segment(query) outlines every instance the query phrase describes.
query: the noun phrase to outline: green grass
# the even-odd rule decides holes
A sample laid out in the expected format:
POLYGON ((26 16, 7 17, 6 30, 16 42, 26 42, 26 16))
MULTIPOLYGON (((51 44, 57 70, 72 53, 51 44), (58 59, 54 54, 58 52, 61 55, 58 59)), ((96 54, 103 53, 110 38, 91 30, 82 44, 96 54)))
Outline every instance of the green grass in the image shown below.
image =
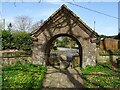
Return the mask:
POLYGON ((22 62, 18 62, 10 66, 4 66, 3 69, 3 75, 2 73, 3 77, 2 75, 3 79, 3 83, 1 84, 3 84, 3 88, 41 88, 42 86, 42 82, 44 78, 46 70, 46 67, 38 65, 34 65, 26 61, 22 62))
POLYGON ((98 64, 95 66, 88 66, 85 68, 81 68, 82 72, 82 76, 84 83, 85 87, 88 88, 116 88, 120 87, 120 69, 115 70, 111 69, 111 64, 98 64))

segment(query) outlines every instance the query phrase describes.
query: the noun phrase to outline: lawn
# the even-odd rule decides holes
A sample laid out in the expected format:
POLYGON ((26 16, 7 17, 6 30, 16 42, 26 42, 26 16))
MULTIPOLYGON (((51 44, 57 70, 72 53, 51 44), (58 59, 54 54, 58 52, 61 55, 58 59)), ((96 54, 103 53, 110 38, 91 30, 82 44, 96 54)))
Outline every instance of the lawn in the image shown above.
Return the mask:
POLYGON ((38 65, 34 65, 26 61, 22 62, 18 62, 10 66, 4 66, 3 69, 3 75, 2 73, 3 80, 2 85, 3 83, 3 88, 41 88, 42 86, 42 82, 44 78, 46 70, 46 67, 38 65))
POLYGON ((113 70, 111 67, 111 64, 98 64, 95 66, 88 66, 85 68, 81 68, 82 72, 82 77, 84 81, 84 84, 86 88, 116 88, 120 87, 120 69, 113 70))

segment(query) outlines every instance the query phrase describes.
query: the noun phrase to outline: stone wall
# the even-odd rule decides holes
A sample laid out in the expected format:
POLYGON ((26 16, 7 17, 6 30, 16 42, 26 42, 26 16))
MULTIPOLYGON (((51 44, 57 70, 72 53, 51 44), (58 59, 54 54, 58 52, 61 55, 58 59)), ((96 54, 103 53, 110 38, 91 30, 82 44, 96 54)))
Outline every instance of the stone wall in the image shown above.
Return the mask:
POLYGON ((113 55, 107 56, 101 56, 103 55, 97 57, 97 63, 102 63, 100 64, 107 63, 108 63, 112 61, 112 62, 117 63, 116 59, 119 57, 120 57, 120 56, 113 55))
POLYGON ((0 52, 1 56, 0 54, 0 61, 1 59, 0 65, 4 66, 5 65, 9 65, 13 64, 18 61, 25 61, 23 60, 27 61, 26 60, 32 63, 33 63, 33 60, 30 53, 29 55, 27 52, 21 51, 12 51, 14 52, 6 51, 2 51, 0 52))
POLYGON ((25 61, 23 60, 28 61, 32 63, 33 63, 32 58, 30 57, 15 57, 17 58, 13 57, 14 58, 11 57, 9 58, 2 58, 2 64, 3 66, 10 65, 11 65, 18 61, 25 61))

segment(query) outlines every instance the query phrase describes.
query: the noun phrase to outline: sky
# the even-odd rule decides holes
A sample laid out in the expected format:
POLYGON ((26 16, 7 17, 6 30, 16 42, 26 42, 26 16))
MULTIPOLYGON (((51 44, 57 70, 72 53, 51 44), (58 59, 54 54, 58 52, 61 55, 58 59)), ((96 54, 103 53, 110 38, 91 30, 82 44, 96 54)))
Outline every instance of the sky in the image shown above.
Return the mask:
MULTIPOLYGON (((120 19, 120 2, 119 0, 118 6, 119 10, 118 8, 118 16, 120 19)), ((120 20, 119 18, 118 22, 119 34, 120 32, 120 20)))
MULTIPOLYGON (((103 15, 87 10, 70 4, 63 2, 56 2, 52 1, 54 2, 40 2, 42 3, 34 2, 16 2, 15 4, 12 2, 1 2, 0 5, 0 9, 2 6, 2 11, 1 9, 2 14, 1 18, 5 18, 6 22, 6 23, 13 22, 14 22, 15 17, 23 15, 29 16, 32 19, 33 23, 34 23, 41 20, 41 19, 45 20, 53 14, 56 10, 60 8, 62 4, 64 4, 71 10, 86 23, 89 27, 93 29, 94 27, 94 21, 96 22, 95 26, 95 30, 98 34, 109 35, 107 36, 113 35, 117 35, 118 33, 118 19, 117 19, 103 15)), ((71 2, 88 8, 104 13, 115 17, 118 17, 118 2, 71 2)))

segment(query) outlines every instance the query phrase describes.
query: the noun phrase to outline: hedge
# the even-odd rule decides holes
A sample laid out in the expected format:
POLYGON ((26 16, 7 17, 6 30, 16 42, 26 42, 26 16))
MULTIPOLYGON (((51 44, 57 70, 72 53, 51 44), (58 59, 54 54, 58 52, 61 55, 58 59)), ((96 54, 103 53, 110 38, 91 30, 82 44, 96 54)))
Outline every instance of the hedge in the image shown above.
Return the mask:
POLYGON ((21 31, 13 33, 12 33, 8 30, 2 30, 2 48, 3 50, 7 49, 11 49, 26 50, 31 50, 32 40, 32 38, 29 33, 21 31))

